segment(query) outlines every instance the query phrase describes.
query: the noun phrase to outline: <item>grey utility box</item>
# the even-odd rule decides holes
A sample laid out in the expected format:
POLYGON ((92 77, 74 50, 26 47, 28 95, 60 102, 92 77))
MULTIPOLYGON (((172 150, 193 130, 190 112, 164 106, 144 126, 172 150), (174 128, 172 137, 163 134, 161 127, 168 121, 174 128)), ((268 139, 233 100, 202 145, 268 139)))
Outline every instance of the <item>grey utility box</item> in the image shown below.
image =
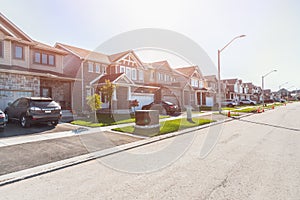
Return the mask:
POLYGON ((135 113, 135 126, 134 133, 138 135, 147 136, 152 136, 158 134, 160 129, 159 118, 159 111, 155 110, 137 110, 135 113))

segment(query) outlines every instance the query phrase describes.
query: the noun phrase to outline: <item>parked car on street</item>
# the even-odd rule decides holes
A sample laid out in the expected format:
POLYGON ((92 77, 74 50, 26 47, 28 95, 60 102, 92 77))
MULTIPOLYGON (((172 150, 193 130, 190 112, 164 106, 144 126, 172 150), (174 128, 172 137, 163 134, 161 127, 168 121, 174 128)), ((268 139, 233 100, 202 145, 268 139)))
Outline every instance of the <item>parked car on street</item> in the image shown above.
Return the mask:
POLYGON ((147 105, 142 106, 142 110, 158 110, 160 114, 166 114, 171 115, 175 114, 175 113, 180 111, 178 105, 172 103, 167 101, 162 101, 158 103, 155 103, 153 102, 147 105))
POLYGON ((6 127, 7 121, 7 116, 1 109, 0 111, 0 130, 4 129, 5 125, 6 127))
POLYGON ((59 104, 54 101, 50 98, 38 97, 23 97, 16 100, 11 104, 9 103, 8 107, 5 110, 5 115, 6 113, 8 117, 8 121, 13 120, 19 121, 21 126, 25 128, 26 127, 30 127, 31 124, 40 123, 50 123, 55 126, 57 125, 61 117, 61 108, 59 104))
POLYGON ((274 98, 275 102, 285 103, 287 101, 285 99, 281 98, 274 98))
POLYGON ((239 104, 242 105, 256 105, 257 103, 258 102, 248 99, 243 99, 239 101, 239 104))
POLYGON ((234 100, 230 99, 226 99, 221 102, 221 106, 226 107, 232 107, 237 106, 237 102, 234 100))

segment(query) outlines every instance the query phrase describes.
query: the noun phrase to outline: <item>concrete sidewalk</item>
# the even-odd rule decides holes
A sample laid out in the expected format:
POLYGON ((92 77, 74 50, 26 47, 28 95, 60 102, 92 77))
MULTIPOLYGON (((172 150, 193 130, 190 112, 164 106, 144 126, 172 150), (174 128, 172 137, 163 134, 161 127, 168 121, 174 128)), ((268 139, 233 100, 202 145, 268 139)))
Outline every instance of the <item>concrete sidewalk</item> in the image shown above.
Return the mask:
MULTIPOLYGON (((127 126, 132 126, 136 124, 134 123, 125 123, 127 124, 123 124, 108 126, 93 128, 84 127, 75 125, 71 125, 77 128, 76 129, 71 131, 67 131, 54 133, 42 134, 38 134, 22 136, 19 136, 7 138, 1 138, 0 141, 0 148, 2 147, 21 144, 35 142, 49 140, 73 136, 80 134, 92 134, 111 130, 112 129, 119 128, 127 126)), ((179 116, 160 119, 160 122, 182 118, 183 118, 187 117, 186 116, 185 112, 183 114, 179 116)), ((214 112, 204 112, 206 113, 193 114, 193 117, 210 116, 214 112)), ((141 139, 146 137, 131 134, 121 133, 121 132, 118 134, 122 135, 126 135, 137 138, 141 139)))

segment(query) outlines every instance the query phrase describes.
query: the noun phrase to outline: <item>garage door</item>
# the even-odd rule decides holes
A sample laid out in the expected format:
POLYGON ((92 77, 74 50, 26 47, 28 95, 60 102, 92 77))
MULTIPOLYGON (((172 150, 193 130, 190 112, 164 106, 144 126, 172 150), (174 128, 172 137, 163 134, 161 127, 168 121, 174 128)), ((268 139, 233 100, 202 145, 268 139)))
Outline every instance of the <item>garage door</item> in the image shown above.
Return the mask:
POLYGON ((214 105, 213 98, 214 97, 206 97, 206 106, 213 106, 214 105))
POLYGON ((152 103, 154 100, 154 94, 137 93, 136 93, 133 93, 131 96, 131 100, 133 100, 137 99, 139 103, 139 106, 135 108, 135 110, 139 110, 142 109, 142 106, 145 105, 152 103))
POLYGON ((24 97, 31 97, 33 95, 33 91, 16 91, 4 90, 0 90, 0 109, 3 110, 6 108, 8 103, 11 102, 11 103, 15 101, 17 98, 24 97))

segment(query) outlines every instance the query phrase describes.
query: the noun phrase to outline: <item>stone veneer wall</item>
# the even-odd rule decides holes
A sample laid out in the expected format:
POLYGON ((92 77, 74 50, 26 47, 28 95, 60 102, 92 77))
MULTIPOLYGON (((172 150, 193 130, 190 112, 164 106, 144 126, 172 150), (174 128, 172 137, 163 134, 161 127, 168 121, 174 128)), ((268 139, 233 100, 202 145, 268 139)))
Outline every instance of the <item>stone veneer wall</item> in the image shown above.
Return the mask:
POLYGON ((27 75, 16 74, 8 73, 0 73, 0 89, 6 90, 21 91, 33 91, 33 95, 35 96, 39 96, 40 94, 40 78, 38 77, 27 75))
POLYGON ((60 81, 46 80, 41 80, 40 86, 41 88, 44 87, 48 87, 52 88, 52 98, 53 100, 58 102, 63 101, 65 101, 64 88, 64 82, 60 81))

